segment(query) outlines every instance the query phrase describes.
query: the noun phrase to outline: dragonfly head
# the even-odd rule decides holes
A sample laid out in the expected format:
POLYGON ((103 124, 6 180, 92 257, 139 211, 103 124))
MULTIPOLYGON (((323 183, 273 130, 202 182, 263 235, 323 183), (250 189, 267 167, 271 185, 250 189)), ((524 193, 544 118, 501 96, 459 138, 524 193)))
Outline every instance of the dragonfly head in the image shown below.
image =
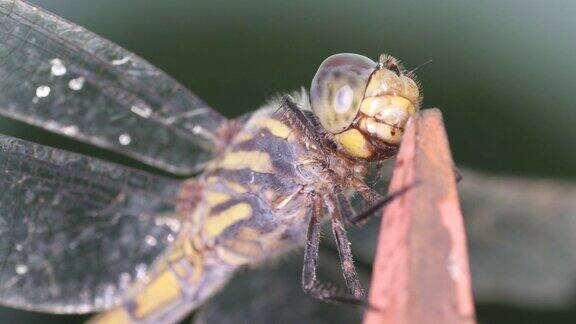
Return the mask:
POLYGON ((372 160, 388 158, 395 153, 402 137, 407 121, 419 108, 421 100, 420 90, 411 73, 407 73, 398 60, 391 56, 382 54, 377 63, 362 55, 345 53, 332 55, 322 62, 312 81, 310 93, 312 110, 326 131, 330 132, 343 151, 354 158, 372 160))

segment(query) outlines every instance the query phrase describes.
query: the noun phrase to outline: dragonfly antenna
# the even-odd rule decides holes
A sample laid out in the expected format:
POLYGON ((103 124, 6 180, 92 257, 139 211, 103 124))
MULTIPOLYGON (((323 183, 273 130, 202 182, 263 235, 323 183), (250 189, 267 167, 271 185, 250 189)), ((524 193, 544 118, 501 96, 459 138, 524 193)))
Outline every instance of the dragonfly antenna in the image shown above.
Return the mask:
POLYGON ((413 69, 409 71, 409 73, 413 73, 419 69, 420 68, 428 64, 433 62, 433 59, 428 59, 430 60, 426 61, 423 63, 417 66, 413 69))

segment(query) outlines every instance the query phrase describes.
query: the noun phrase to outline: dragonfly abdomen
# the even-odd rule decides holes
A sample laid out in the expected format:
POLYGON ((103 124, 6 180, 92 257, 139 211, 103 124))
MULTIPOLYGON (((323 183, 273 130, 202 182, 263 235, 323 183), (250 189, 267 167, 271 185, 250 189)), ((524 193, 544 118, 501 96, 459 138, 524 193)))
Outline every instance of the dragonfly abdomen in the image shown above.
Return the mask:
POLYGON ((179 321, 191 311, 202 304, 222 287, 231 277, 237 267, 225 265, 215 255, 213 251, 200 251, 195 248, 189 235, 183 234, 175 243, 170 252, 166 257, 158 261, 147 280, 143 280, 138 287, 134 287, 134 295, 117 307, 93 318, 90 322, 102 324, 107 323, 113 324, 132 323, 173 323, 179 321))

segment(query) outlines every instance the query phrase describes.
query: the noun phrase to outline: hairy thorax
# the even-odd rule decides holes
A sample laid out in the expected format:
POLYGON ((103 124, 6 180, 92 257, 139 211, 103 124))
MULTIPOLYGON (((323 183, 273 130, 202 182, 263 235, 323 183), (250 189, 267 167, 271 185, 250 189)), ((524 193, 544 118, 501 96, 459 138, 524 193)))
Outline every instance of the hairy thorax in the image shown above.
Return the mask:
POLYGON ((350 173, 352 165, 343 160, 319 150, 313 143, 307 142, 299 131, 288 126, 282 119, 282 114, 272 103, 270 107, 264 107, 249 117, 242 128, 232 138, 230 143, 219 158, 214 161, 194 184, 199 192, 199 202, 191 213, 194 244, 198 249, 214 251, 221 260, 231 265, 238 265, 255 263, 302 245, 306 237, 307 225, 311 212, 311 196, 317 193, 329 192, 333 189, 335 177, 338 173, 350 173))

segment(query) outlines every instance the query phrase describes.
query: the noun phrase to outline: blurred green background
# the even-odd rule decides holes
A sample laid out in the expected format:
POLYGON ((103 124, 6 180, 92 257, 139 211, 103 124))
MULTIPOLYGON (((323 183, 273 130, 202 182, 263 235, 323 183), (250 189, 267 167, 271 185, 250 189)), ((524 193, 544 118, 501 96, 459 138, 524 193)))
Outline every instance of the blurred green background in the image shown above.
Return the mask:
MULTIPOLYGON (((218 110, 231 118, 252 110, 273 95, 308 85, 320 62, 331 53, 353 52, 375 58, 383 51, 400 58, 408 69, 430 61, 416 72, 424 90, 424 107, 440 107, 443 112, 455 159, 458 164, 496 173, 559 178, 572 180, 576 179, 576 100, 576 1, 461 1, 453 0, 431 1, 263 1, 107 0, 37 0, 32 2, 93 31, 138 54, 170 74, 218 110)), ((571 322, 574 310, 526 309, 501 305, 478 305, 478 318, 485 323, 571 322)), ((0 119, 0 132, 34 139, 34 132, 15 123, 0 119)), ((38 317, 22 312, 6 311, 0 314, 20 320, 55 319, 62 321, 61 317, 38 317)))

